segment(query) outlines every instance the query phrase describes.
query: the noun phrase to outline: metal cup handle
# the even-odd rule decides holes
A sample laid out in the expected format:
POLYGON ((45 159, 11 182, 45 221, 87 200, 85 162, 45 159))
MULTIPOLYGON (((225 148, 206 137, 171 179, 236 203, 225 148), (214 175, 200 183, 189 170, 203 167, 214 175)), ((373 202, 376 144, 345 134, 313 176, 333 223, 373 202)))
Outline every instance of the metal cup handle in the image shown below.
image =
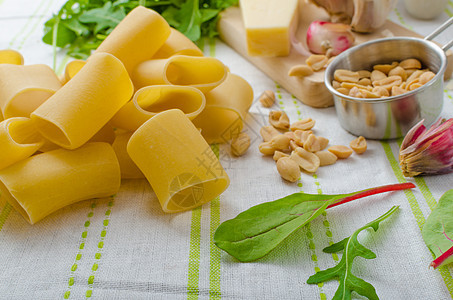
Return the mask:
MULTIPOLYGON (((430 41, 441 33, 452 24, 453 24, 453 17, 450 17, 450 18, 435 30, 430 34, 423 39, 428 40, 430 41)), ((453 46, 453 39, 446 44, 441 47, 441 49, 445 52, 450 48, 453 46)))

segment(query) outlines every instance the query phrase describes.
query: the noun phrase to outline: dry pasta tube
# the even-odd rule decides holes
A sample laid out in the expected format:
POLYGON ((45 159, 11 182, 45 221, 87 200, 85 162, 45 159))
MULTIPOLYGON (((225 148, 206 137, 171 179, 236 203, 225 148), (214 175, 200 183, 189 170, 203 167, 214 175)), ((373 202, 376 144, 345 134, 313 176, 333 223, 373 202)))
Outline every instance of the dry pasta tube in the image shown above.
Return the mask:
POLYGON ((167 59, 154 59, 142 62, 133 72, 131 77, 134 83, 135 88, 138 89, 149 85, 164 84, 190 86, 200 89, 204 93, 209 91, 223 82, 227 75, 228 71, 224 64, 216 58, 181 55, 175 55, 167 59))
POLYGON ((84 67, 52 97, 32 113, 31 118, 35 121, 36 125, 43 136, 52 142, 66 149, 74 149, 81 146, 93 137, 118 111, 129 100, 133 93, 133 85, 124 66, 116 57, 107 53, 96 53, 91 56, 84 67))
POLYGON ((119 165, 111 145, 104 143, 89 143, 76 150, 59 149, 30 157, 0 171, 0 183, 1 197, 6 199, 29 223, 33 224, 59 209, 66 206, 82 200, 113 195, 119 190, 121 179, 119 165))
POLYGON ((5 119, 13 117, 30 117, 31 113, 57 91, 61 88, 61 83, 53 70, 48 66, 43 64, 33 65, 22 65, 0 64, 0 107, 5 119))
POLYGON ((239 134, 242 130, 243 126, 243 122, 253 101, 253 90, 248 82, 241 77, 230 73, 225 81, 220 85, 208 93, 206 93, 206 106, 202 113, 197 116, 193 121, 196 127, 201 128, 201 133, 208 143, 224 143, 230 140, 239 134))
POLYGON ((23 117, 14 117, 0 122, 0 170, 30 156, 34 153, 44 144, 44 140, 38 132, 30 119, 23 117))
POLYGON ((152 59, 168 58, 174 55, 182 55, 199 56, 203 56, 203 52, 188 38, 183 34, 177 30, 171 27, 171 32, 168 38, 162 46, 155 54, 152 59))
POLYGON ((14 50, 8 49, 4 49, 6 50, 0 50, 0 64, 7 64, 22 65, 24 64, 24 60, 22 55, 18 52, 14 50))
POLYGON ((138 6, 129 13, 115 28, 101 44, 95 52, 107 52, 112 54, 122 61, 129 73, 131 73, 137 64, 151 58, 164 43, 170 34, 170 27, 166 21, 161 15, 154 11, 146 8, 142 6, 138 6))
POLYGON ((117 135, 115 140, 112 145, 119 162, 121 174, 121 178, 130 179, 145 178, 144 174, 140 170, 135 164, 132 160, 127 152, 127 144, 129 140, 133 133, 131 132, 128 132, 117 135))
POLYGON ((189 119, 193 119, 202 112, 205 107, 206 102, 204 94, 198 89, 188 86, 162 85, 154 85, 145 87, 137 91, 131 101, 121 108, 119 112, 112 118, 111 122, 113 126, 132 131, 138 129, 142 124, 155 115, 163 111, 176 108, 182 110, 189 119))
POLYGON ((64 84, 74 77, 86 63, 86 61, 82 60, 73 60, 66 65, 65 69, 64 76, 61 81, 62 81, 62 84, 64 84))
POLYGON ((144 174, 151 185, 161 205, 164 212, 172 213, 187 210, 201 205, 213 199, 222 193, 229 186, 229 178, 216 156, 196 128, 182 111, 173 109, 158 114, 146 122, 133 134, 128 143, 127 150, 131 158, 144 174))

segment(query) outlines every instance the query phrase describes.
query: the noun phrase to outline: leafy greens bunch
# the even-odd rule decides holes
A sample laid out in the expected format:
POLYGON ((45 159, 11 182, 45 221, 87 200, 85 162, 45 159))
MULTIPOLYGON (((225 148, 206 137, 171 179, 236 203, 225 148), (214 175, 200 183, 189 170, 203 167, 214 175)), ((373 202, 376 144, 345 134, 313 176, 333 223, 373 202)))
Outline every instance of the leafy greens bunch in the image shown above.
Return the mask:
POLYGON ((99 45, 118 24, 131 10, 140 5, 154 10, 161 14, 170 25, 183 33, 190 39, 195 42, 202 37, 213 37, 218 34, 216 27, 220 12, 233 5, 237 4, 238 0, 118 0, 114 1, 106 0, 68 0, 61 8, 58 13, 45 22, 43 41, 55 48, 66 48, 69 55, 75 58, 84 59, 88 57, 92 50, 96 49, 99 45))

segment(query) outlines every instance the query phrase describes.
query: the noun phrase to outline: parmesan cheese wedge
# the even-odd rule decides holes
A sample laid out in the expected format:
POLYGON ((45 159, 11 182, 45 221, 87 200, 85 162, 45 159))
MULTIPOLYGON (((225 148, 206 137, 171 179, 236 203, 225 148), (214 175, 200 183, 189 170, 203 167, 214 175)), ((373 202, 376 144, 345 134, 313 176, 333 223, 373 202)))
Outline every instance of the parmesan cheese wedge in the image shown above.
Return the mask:
POLYGON ((239 1, 246 33, 247 47, 248 54, 251 56, 285 56, 289 55, 291 47, 290 38, 293 30, 296 30, 298 18, 298 0, 241 0, 239 1))

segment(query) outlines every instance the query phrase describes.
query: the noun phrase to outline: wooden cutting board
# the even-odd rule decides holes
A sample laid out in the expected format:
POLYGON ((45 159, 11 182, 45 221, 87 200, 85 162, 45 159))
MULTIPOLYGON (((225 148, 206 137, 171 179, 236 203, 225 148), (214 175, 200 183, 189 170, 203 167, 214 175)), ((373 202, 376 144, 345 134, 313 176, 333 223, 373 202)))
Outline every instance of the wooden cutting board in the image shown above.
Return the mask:
MULTIPOLYGON (((324 84, 324 71, 320 71, 316 72, 312 75, 305 77, 288 76, 288 72, 291 67, 298 64, 304 64, 307 57, 292 50, 289 56, 281 57, 252 57, 247 55, 245 32, 240 9, 237 7, 230 7, 221 14, 221 18, 218 25, 218 29, 222 40, 284 88, 304 103, 313 107, 326 107, 334 105, 332 96, 324 84)), ((329 20, 328 14, 321 8, 301 0, 299 11, 299 24, 296 35, 299 41, 305 42, 306 32, 310 23, 315 20, 329 20)), ((386 32, 390 32, 395 36, 423 37, 416 33, 391 21, 387 21, 385 25, 377 31, 373 33, 365 34, 354 33, 356 44, 384 37, 386 32)), ((445 74, 448 80, 453 69, 453 56, 451 51, 447 52, 448 63, 447 70, 445 74)))

